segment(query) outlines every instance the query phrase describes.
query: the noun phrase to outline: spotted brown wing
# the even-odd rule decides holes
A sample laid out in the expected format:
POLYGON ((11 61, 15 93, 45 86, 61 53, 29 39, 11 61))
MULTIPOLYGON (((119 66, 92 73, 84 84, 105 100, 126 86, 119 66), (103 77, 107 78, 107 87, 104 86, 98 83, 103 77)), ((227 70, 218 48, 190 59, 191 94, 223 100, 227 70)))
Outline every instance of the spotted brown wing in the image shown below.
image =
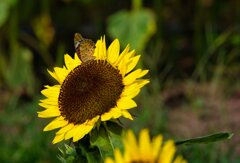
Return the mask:
POLYGON ((93 56, 95 48, 95 44, 92 40, 83 38, 80 33, 75 33, 74 38, 74 44, 76 52, 78 56, 82 62, 88 62, 86 61, 91 60, 95 59, 95 56, 93 56))

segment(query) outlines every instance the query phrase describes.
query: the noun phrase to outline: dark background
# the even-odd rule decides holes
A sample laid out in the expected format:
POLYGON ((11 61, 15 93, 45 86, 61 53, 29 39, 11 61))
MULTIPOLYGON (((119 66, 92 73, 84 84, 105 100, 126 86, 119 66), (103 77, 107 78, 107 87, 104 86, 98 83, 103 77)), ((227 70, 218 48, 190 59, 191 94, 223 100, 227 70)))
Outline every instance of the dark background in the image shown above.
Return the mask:
POLYGON ((58 147, 62 147, 64 144, 52 145, 51 142, 54 136, 54 132, 42 132, 43 127, 51 120, 37 119, 37 111, 41 110, 37 103, 42 98, 40 91, 44 85, 52 85, 56 82, 47 74, 47 68, 51 70, 56 66, 62 66, 65 52, 73 56, 74 51, 73 38, 74 33, 79 32, 85 37, 95 41, 105 34, 107 45, 115 38, 119 38, 122 50, 128 42, 138 53, 142 54, 140 67, 151 70, 147 77, 151 81, 136 99, 139 108, 133 110, 135 121, 121 120, 127 127, 131 127, 136 132, 145 127, 150 128, 152 136, 161 133, 167 138, 172 138, 176 140, 185 139, 225 131, 234 132, 235 136, 231 139, 223 142, 204 145, 181 146, 177 148, 189 162, 218 162, 222 163, 240 161, 239 133, 240 121, 240 39, 240 1, 236 0, 154 0, 134 1, 122 0, 35 0, 0 0, 0 162, 57 162, 58 147))

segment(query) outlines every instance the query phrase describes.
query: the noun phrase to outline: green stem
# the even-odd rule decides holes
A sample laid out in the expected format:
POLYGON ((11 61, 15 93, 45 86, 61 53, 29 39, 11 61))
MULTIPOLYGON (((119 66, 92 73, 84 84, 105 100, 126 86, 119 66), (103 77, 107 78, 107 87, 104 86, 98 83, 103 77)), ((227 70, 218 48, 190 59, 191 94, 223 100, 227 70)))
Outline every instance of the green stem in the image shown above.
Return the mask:
POLYGON ((110 137, 109 131, 107 125, 107 123, 105 121, 104 124, 103 124, 108 138, 112 148, 112 149, 114 153, 114 146, 111 140, 111 135, 110 137))

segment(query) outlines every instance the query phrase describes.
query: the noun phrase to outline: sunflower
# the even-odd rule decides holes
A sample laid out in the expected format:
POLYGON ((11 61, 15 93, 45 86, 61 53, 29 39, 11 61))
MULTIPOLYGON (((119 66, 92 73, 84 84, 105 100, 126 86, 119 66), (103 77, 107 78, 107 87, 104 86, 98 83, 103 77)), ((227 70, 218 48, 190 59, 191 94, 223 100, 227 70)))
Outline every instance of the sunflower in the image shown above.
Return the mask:
POLYGON ((106 158, 105 163, 173 163, 187 163, 181 156, 177 156, 177 157, 174 161, 174 156, 176 149, 173 140, 168 140, 163 146, 162 143, 163 138, 161 134, 153 138, 152 143, 149 136, 149 131, 146 129, 144 129, 140 131, 139 142, 137 142, 136 138, 132 131, 130 129, 127 133, 123 140, 124 148, 124 152, 123 156, 119 149, 115 149, 114 154, 115 160, 114 160, 110 158, 106 158))
POLYGON ((39 105, 45 109, 45 110, 38 112, 38 117, 43 118, 49 118, 56 117, 42 130, 47 131, 59 128, 53 141, 53 144, 72 138, 74 143, 82 138, 92 130, 97 122, 106 121, 112 119, 116 119, 122 116, 129 119, 133 119, 128 110, 138 106, 132 98, 133 98, 139 94, 141 88, 150 81, 145 79, 139 79, 148 73, 148 70, 140 70, 142 69, 133 70, 136 66, 140 58, 140 55, 136 55, 134 50, 130 51, 129 44, 120 54, 120 44, 117 38, 114 40, 107 49, 106 45, 104 37, 96 42, 94 52, 94 59, 84 62, 81 61, 76 53, 73 58, 67 54, 64 55, 65 66, 61 67, 55 67, 53 72, 48 70, 49 74, 56 80, 58 84, 51 86, 46 86, 41 92, 46 98, 40 101, 39 105))

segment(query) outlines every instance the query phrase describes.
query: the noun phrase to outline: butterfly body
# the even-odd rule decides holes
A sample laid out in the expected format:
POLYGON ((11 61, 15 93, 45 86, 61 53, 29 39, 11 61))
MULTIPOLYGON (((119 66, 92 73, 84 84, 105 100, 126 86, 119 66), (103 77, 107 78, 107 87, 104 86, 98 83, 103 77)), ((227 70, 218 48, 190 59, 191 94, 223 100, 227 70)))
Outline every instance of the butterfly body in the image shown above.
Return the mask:
POLYGON ((92 40, 83 38, 80 33, 75 33, 74 38, 74 44, 76 52, 78 56, 82 62, 87 62, 87 61, 95 59, 95 56, 93 56, 95 48, 95 44, 92 40))

